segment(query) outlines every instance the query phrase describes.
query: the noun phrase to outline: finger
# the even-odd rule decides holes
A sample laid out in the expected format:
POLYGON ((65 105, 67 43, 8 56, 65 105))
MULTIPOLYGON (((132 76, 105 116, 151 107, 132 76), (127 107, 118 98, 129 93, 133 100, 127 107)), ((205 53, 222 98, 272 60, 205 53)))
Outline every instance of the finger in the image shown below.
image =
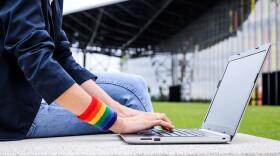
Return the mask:
POLYGON ((171 129, 167 127, 160 127, 164 130, 171 131, 171 129))
POLYGON ((161 128, 164 130, 171 132, 173 132, 173 128, 162 126, 161 128))
POLYGON ((171 131, 172 127, 172 125, 167 122, 166 122, 162 120, 147 120, 139 118, 123 118, 125 119, 124 124, 122 131, 122 133, 132 133, 142 131, 142 130, 146 130, 152 128, 156 126, 160 126, 167 130, 171 131))
POLYGON ((174 131, 174 128, 165 127, 161 127, 162 129, 172 132, 174 131))
POLYGON ((174 127, 174 126, 167 122, 162 120, 153 120, 155 121, 150 121, 152 127, 157 126, 166 127, 164 128, 173 129, 174 127))
MULTIPOLYGON (((129 119, 133 121, 144 120, 152 121, 155 120, 161 120, 167 122, 172 125, 172 123, 168 119, 165 114, 161 113, 145 113, 147 114, 138 115, 131 118, 129 119)), ((171 131, 174 129, 172 127, 172 129, 167 127, 161 127, 166 130, 171 131)))
POLYGON ((171 120, 169 119, 165 113, 160 113, 160 115, 159 115, 161 119, 171 124, 172 124, 171 120))
POLYGON ((146 114, 142 114, 135 117, 143 117, 148 120, 163 120, 171 124, 172 124, 172 123, 168 117, 167 117, 165 113, 144 113, 146 114))
POLYGON ((162 126, 161 125, 162 129, 172 132, 173 132, 174 126, 169 122, 165 120, 164 121, 164 118, 160 120, 167 122, 168 123, 173 127, 171 128, 166 126, 162 126))

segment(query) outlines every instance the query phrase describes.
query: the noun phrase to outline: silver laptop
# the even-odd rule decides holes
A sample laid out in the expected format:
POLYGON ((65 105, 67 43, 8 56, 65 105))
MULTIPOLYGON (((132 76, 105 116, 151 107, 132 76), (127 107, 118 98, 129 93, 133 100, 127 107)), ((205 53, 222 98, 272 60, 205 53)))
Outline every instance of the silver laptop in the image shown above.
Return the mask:
POLYGON ((217 89, 205 118, 200 129, 175 129, 174 132, 170 132, 156 128, 132 134, 122 134, 121 136, 125 142, 133 144, 154 144, 177 143, 223 143, 230 142, 233 138, 237 131, 246 107, 250 99, 251 95, 267 54, 270 48, 270 43, 265 45, 261 46, 230 57, 226 68, 222 77, 217 86, 217 89))

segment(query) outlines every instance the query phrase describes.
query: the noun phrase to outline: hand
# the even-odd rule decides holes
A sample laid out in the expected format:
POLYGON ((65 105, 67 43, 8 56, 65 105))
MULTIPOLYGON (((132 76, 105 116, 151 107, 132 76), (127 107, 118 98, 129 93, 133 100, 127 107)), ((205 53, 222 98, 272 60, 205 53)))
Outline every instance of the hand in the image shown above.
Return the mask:
POLYGON ((127 117, 129 118, 118 117, 116 121, 112 127, 111 126, 110 130, 116 133, 133 133, 144 130, 150 129, 156 126, 159 126, 164 127, 169 130, 171 130, 175 127, 174 126, 167 122, 163 120, 159 119, 155 119, 155 116, 153 120, 151 115, 149 115, 145 117, 141 116, 127 117))
POLYGON ((168 131, 173 131, 174 126, 173 126, 171 121, 170 120, 166 115, 167 114, 161 113, 154 113, 148 112, 144 112, 138 115, 135 115, 134 118, 144 119, 152 121, 155 120, 161 120, 168 123, 168 124, 172 125, 172 128, 171 128, 167 126, 161 126, 163 130, 164 129, 168 131))
MULTIPOLYGON (((119 117, 126 118, 130 118, 132 117, 141 119, 150 120, 162 120, 172 125, 172 123, 168 117, 164 113, 160 113, 144 112, 132 109, 122 105, 117 102, 116 102, 113 109, 116 111, 117 111, 119 117)), ((164 129, 170 131, 172 131, 174 127, 170 129, 168 126, 160 126, 164 129)))
POLYGON ((120 104, 118 104, 116 109, 112 108, 117 111, 118 115, 121 117, 131 117, 142 114, 147 113, 145 112, 140 111, 133 109, 129 108, 120 104))

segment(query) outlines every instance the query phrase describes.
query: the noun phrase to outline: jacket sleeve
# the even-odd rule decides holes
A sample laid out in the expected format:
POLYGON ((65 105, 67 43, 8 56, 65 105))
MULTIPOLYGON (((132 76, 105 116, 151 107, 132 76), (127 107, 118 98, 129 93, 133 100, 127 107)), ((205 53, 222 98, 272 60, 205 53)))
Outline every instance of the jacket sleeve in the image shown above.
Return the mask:
POLYGON ((54 45, 52 39, 49 34, 45 29, 44 15, 42 11, 43 6, 41 0, 10 0, 2 3, 4 10, 0 11, 0 15, 2 20, 4 24, 5 33, 5 41, 4 45, 7 51, 11 52, 16 59, 18 64, 24 75, 27 81, 31 83, 36 92, 50 104, 63 93, 75 83, 75 82, 72 78, 53 57, 54 45))
POLYGON ((68 40, 64 31, 62 29, 60 32, 60 40, 58 44, 55 49, 54 56, 54 57, 61 65, 70 75, 78 84, 82 84, 84 82, 90 79, 95 79, 98 77, 96 76, 84 68, 79 65, 74 59, 72 56, 72 54, 70 51, 70 44, 68 40))

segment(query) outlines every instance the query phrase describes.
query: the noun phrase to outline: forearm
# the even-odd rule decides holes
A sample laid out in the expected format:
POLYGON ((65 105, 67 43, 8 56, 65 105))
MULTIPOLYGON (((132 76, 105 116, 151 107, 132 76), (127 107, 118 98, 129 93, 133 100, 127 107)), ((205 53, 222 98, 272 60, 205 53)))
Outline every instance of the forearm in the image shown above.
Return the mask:
POLYGON ((122 105, 118 102, 113 99, 101 88, 92 80, 88 80, 81 84, 81 86, 89 95, 94 96, 102 101, 108 105, 114 110, 118 112, 119 116, 124 117, 129 117, 141 114, 143 112, 126 107, 122 105))
POLYGON ((114 100, 101 88, 92 80, 88 80, 81 84, 81 88, 85 90, 90 96, 94 96, 108 105, 114 109, 116 109, 120 104, 114 100))
POLYGON ((87 109, 91 102, 91 96, 86 93, 79 85, 75 83, 74 85, 73 85, 68 89, 54 101, 56 102, 60 105, 74 114, 78 116, 80 115, 87 109))
POLYGON ((101 101, 98 99, 94 97, 92 97, 87 93, 76 83, 73 85, 55 100, 60 105, 74 114, 81 120, 88 123, 96 126, 101 129, 105 131, 109 130, 109 129, 115 132, 119 132, 121 121, 122 120, 117 118, 117 113, 101 101))

